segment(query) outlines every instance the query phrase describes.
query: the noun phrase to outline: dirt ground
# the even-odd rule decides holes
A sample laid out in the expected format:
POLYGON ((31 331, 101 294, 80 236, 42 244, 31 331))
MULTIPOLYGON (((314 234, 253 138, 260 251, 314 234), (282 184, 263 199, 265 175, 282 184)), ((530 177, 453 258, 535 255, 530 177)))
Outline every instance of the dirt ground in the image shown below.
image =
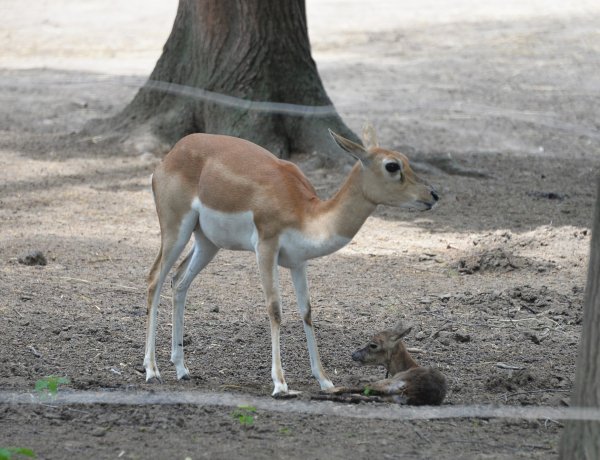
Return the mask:
MULTIPOLYGON (((314 53, 328 92, 345 120, 358 132, 367 119, 377 127, 382 145, 407 152, 423 175, 438 188, 442 203, 431 213, 414 213, 381 207, 348 246, 334 255, 311 262, 309 270, 314 317, 322 359, 336 385, 383 377, 384 370, 355 367, 349 355, 375 332, 403 318, 416 325, 406 344, 422 351, 414 356, 421 364, 438 366, 450 382, 446 405, 569 405, 580 333, 595 177, 600 161, 600 28, 600 7, 584 2, 537 1, 533 7, 498 1, 480 3, 462 0, 455 11, 442 2, 383 2, 381 28, 370 10, 361 23, 359 2, 323 2, 308 2, 314 53), (334 23, 346 11, 356 22, 334 23)), ((101 1, 77 2, 62 0, 28 14, 18 14, 19 2, 8 1, 0 34, 0 196, 0 391, 31 392, 37 380, 53 374, 70 378, 64 390, 136 391, 148 389, 143 376, 146 275, 159 247, 159 234, 148 178, 161 156, 144 145, 115 145, 77 135, 87 121, 116 114, 131 98, 150 70, 170 29, 176 2, 108 8, 101 1), (19 260, 33 251, 42 251, 47 265, 28 265, 19 260)), ((179 405, 14 405, 0 402, 0 446, 30 447, 42 458, 441 458, 549 458, 556 453, 563 423, 557 420, 471 419, 400 421, 258 411, 252 427, 239 422, 232 407, 179 405)), ((252 253, 221 251, 190 289, 185 316, 186 358, 193 380, 178 383, 170 362, 170 288, 165 286, 158 331, 158 362, 165 382, 154 391, 223 391, 267 397, 271 390, 269 328, 252 253)), ((307 400, 319 390, 310 372, 303 330, 295 305, 289 274, 283 270, 282 356, 288 384, 307 400)), ((318 169, 306 154, 295 158, 323 197, 332 195, 347 171, 318 169)))

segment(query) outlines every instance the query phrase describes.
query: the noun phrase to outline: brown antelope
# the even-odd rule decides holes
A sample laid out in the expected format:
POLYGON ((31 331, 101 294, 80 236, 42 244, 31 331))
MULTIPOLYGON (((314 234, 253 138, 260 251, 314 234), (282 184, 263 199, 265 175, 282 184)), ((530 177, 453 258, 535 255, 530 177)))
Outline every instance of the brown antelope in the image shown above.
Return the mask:
POLYGON ((420 367, 414 360, 408 352, 405 345, 401 339, 409 333, 412 328, 400 322, 395 328, 378 332, 365 347, 355 351, 352 355, 352 359, 364 365, 379 366, 384 366, 387 371, 386 379, 380 380, 363 386, 351 388, 345 387, 332 388, 327 391, 332 394, 353 393, 366 393, 374 395, 392 396, 394 401, 401 403, 413 405, 440 405, 445 397, 447 388, 445 378, 442 373, 432 367, 420 367))
POLYGON ((189 372, 184 362, 183 345, 183 322, 186 293, 193 279, 213 258, 219 249, 247 250, 255 252, 271 325, 273 395, 288 393, 280 358, 280 332, 281 310, 278 280, 278 266, 289 268, 306 334, 312 372, 323 390, 334 386, 322 368, 313 328, 306 271, 307 260, 335 252, 348 243, 379 204, 410 207, 419 210, 429 210, 436 204, 438 196, 432 187, 415 175, 403 154, 379 148, 372 135, 369 149, 329 131, 335 142, 358 160, 342 186, 332 199, 322 201, 311 184, 297 166, 290 162, 279 159, 263 148, 242 139, 220 135, 192 134, 179 141, 156 168, 151 182, 161 231, 161 247, 149 274, 147 332, 144 364, 146 372, 146 381, 161 381, 155 358, 155 342, 161 286, 193 233, 194 241, 193 248, 178 267, 173 277, 172 362, 175 366, 178 379, 189 379, 189 372))

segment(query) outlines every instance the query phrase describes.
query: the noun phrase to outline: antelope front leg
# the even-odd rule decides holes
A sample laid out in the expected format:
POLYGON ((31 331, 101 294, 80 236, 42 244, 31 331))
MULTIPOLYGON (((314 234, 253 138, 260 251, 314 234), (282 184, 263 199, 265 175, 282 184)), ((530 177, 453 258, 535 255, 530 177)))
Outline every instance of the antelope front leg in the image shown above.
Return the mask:
POLYGON ((260 277, 266 299, 266 303, 270 320, 272 345, 272 377, 274 384, 274 390, 272 395, 284 394, 288 393, 288 388, 285 379, 281 363, 280 348, 280 337, 281 307, 278 283, 277 252, 277 243, 276 242, 259 242, 256 252, 260 277))
POLYGON ((310 359, 312 374, 318 381, 322 390, 334 387, 333 384, 324 371, 321 362, 311 317, 311 309, 306 271, 306 267, 304 264, 290 270, 294 287, 296 292, 298 307, 303 320, 304 327, 310 359))

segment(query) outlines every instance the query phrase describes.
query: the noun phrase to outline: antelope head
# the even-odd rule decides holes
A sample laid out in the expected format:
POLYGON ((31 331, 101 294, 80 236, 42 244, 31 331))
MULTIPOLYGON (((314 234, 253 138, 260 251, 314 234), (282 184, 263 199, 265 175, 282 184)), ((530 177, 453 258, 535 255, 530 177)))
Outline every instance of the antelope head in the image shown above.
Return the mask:
POLYGON ((364 197, 369 201, 375 204, 381 204, 424 211, 432 209, 440 198, 434 188, 421 178, 412 170, 408 159, 404 154, 394 151, 384 149, 378 146, 374 132, 370 128, 365 135, 366 148, 339 135, 330 130, 330 134, 341 149, 351 154, 360 163, 361 173, 361 187, 364 197))

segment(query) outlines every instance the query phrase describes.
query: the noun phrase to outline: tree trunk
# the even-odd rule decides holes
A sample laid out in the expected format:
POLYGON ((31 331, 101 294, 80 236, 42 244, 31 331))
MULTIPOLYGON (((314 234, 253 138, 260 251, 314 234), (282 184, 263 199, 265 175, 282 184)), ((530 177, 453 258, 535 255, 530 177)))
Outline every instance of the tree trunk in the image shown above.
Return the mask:
MULTIPOLYGON (((600 240, 600 176, 597 185, 598 189, 594 215, 587 282, 584 305, 583 328, 580 342, 575 383, 575 389, 571 399, 571 405, 577 407, 587 407, 600 408, 600 240)), ((584 459, 595 460, 600 459, 600 421, 570 421, 565 425, 560 448, 560 458, 564 460, 569 459, 584 459)))
POLYGON ((173 28, 149 80, 123 112, 110 121, 111 127, 130 133, 149 131, 170 145, 189 133, 198 132, 226 134, 244 138, 263 146, 282 158, 296 152, 329 154, 338 151, 328 135, 327 127, 347 137, 357 139, 339 117, 325 91, 310 51, 304 0, 180 0, 173 28), (315 107, 320 109, 305 108, 306 113, 299 114, 277 104, 266 112, 264 101, 315 107), (247 101, 259 101, 258 110, 248 105, 247 101))

